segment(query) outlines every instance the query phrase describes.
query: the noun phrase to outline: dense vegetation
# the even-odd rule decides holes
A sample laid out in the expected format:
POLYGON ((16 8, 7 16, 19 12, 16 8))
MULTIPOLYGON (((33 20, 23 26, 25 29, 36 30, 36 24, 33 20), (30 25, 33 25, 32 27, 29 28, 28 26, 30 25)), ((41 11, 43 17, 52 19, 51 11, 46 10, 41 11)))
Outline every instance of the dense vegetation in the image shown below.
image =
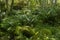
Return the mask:
POLYGON ((0 0, 0 40, 60 40, 60 3, 56 2, 59 0, 0 0))

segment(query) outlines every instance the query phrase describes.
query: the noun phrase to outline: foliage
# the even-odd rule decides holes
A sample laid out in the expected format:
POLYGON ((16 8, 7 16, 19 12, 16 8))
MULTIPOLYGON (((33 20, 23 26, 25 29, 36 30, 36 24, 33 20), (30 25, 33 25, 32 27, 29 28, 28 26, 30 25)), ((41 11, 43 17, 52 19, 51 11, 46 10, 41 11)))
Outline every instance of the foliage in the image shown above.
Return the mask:
POLYGON ((58 4, 54 5, 56 4, 46 4, 47 0, 46 1, 45 0, 43 4, 43 0, 42 1, 40 0, 18 0, 20 1, 16 0, 19 2, 15 2, 14 0, 11 0, 11 2, 8 1, 10 0, 6 1, 8 0, 2 1, 4 0, 0 1, 0 40, 59 40, 60 38, 59 34, 60 36, 60 10, 59 12, 60 8, 60 5, 58 4))

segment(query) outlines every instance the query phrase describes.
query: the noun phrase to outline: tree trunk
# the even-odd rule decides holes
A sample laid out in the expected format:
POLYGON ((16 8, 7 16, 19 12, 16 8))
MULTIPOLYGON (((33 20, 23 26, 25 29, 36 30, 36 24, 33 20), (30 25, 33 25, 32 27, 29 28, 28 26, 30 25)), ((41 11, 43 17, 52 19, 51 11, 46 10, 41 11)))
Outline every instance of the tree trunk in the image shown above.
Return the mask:
POLYGON ((56 5, 57 4, 57 0, 51 0, 51 5, 56 5))
POLYGON ((6 10, 8 10, 8 0, 6 0, 6 10))
POLYGON ((12 11, 14 3, 14 0, 12 0, 11 4, 10 11, 12 11))

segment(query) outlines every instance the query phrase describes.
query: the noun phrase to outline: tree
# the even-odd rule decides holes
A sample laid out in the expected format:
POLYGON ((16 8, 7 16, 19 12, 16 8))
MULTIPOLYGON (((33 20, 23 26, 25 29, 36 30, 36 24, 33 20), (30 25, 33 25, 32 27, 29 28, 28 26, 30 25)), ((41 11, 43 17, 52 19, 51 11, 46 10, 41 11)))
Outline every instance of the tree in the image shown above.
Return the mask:
POLYGON ((51 5, 56 5, 57 4, 57 0, 51 0, 51 5))

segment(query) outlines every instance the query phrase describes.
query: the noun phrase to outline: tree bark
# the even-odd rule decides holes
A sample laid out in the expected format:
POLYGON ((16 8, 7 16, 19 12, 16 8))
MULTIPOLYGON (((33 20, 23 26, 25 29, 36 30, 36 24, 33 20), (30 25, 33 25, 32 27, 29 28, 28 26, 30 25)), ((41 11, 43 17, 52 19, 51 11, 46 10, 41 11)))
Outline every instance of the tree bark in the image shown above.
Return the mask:
POLYGON ((14 0, 12 0, 11 4, 10 11, 12 11, 14 3, 14 0))

